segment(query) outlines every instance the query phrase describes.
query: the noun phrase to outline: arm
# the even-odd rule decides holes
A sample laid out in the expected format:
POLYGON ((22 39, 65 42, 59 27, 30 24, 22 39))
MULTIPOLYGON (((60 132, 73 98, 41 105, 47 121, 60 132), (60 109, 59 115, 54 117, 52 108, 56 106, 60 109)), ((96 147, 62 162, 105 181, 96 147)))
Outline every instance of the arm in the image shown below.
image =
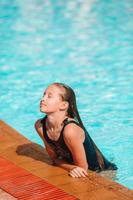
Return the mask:
POLYGON ((70 176, 75 177, 84 177, 88 176, 87 172, 88 166, 85 152, 83 144, 85 137, 83 130, 81 128, 74 124, 70 124, 66 126, 64 130, 64 138, 65 142, 72 154, 73 160, 74 160, 74 164, 73 165, 67 164, 62 160, 57 162, 57 165, 64 168, 65 166, 68 171, 69 169, 69 172, 70 176))
MULTIPOLYGON (((35 124, 35 128, 37 132, 43 141, 47 151, 50 157, 54 163, 56 165, 63 168, 64 169, 68 170, 70 175, 70 176, 75 177, 84 177, 88 175, 85 169, 79 167, 79 169, 76 164, 74 165, 66 163, 64 160, 59 160, 57 157, 56 153, 52 148, 46 141, 43 136, 43 131, 41 122, 40 121, 42 120, 37 120, 35 124), (75 171, 76 169, 76 173, 75 171)), ((67 142, 68 138, 66 137, 65 136, 65 141, 68 146, 68 143, 70 142, 67 142)), ((69 125, 65 128, 66 129, 67 128, 67 130, 66 132, 65 130, 65 135, 68 131, 68 129, 67 127, 68 127, 71 125, 69 125)))
POLYGON ((38 134, 41 138, 43 141, 46 148, 46 150, 48 153, 50 157, 53 161, 57 158, 57 156, 53 149, 51 147, 46 141, 44 138, 43 134, 43 130, 40 118, 39 121, 38 119, 35 123, 35 128, 38 134))
POLYGON ((88 166, 85 152, 83 144, 84 138, 85 140, 85 135, 83 130, 81 128, 74 124, 69 124, 69 126, 68 124, 64 130, 64 138, 65 142, 72 154, 72 155, 74 162, 75 165, 83 168, 86 170, 88 169, 88 166))
POLYGON ((41 122, 40 122, 41 120, 40 119, 36 121, 35 124, 35 128, 38 134, 41 138, 43 141, 46 148, 46 150, 48 153, 54 164, 63 168, 63 169, 70 170, 72 170, 75 166, 76 168, 76 165, 72 165, 67 163, 63 160, 59 160, 57 157, 56 153, 55 152, 52 148, 46 141, 43 136, 43 131, 41 122))

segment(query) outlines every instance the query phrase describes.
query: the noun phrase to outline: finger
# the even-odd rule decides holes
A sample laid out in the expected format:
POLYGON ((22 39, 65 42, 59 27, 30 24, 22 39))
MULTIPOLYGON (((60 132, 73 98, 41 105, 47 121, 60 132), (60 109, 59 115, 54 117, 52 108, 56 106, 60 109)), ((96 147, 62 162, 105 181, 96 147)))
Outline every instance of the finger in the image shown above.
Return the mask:
POLYGON ((86 176, 83 171, 80 171, 80 177, 86 177, 86 176))
POLYGON ((85 170, 83 170, 84 175, 87 176, 88 176, 88 172, 85 170))
POLYGON ((74 178, 77 178, 71 173, 69 173, 70 176, 74 178))
POLYGON ((80 177, 80 176, 77 170, 75 169, 74 168, 71 172, 76 178, 80 177))
POLYGON ((82 173, 81 169, 75 168, 72 170, 73 172, 76 176, 77 177, 82 177, 82 174, 81 171, 82 173))
POLYGON ((75 169, 73 169, 70 171, 70 175, 75 178, 81 177, 80 176, 79 172, 75 169))
POLYGON ((77 168, 76 168, 72 170, 74 175, 79 178, 81 177, 85 177, 87 176, 83 173, 83 169, 77 168))
POLYGON ((78 168, 77 169, 82 176, 83 177, 84 177, 88 176, 88 174, 86 170, 82 168, 83 169, 78 168))
POLYGON ((69 175, 73 177, 74 178, 78 178, 78 176, 74 171, 70 171, 69 175))

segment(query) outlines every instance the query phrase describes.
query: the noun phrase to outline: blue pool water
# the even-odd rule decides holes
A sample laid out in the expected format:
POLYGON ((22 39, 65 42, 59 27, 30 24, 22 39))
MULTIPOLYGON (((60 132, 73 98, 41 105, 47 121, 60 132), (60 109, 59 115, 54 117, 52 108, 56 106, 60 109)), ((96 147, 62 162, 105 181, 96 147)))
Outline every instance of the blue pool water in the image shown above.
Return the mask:
POLYGON ((133 189, 133 28, 132 24, 133 20, 133 4, 132 0, 123 0, 119 1, 93 0, 86 1, 78 0, 59 1, 51 0, 11 0, 0 0, 0 67, 1 71, 0 78, 1 91, 0 100, 1 110, 0 117, 24 135, 33 141, 42 144, 42 142, 34 129, 34 122, 39 118, 43 116, 39 111, 39 102, 44 89, 52 82, 61 82, 66 83, 72 87, 76 91, 78 107, 82 118, 93 139, 103 152, 107 158, 114 161, 118 166, 116 181, 132 189, 133 189))

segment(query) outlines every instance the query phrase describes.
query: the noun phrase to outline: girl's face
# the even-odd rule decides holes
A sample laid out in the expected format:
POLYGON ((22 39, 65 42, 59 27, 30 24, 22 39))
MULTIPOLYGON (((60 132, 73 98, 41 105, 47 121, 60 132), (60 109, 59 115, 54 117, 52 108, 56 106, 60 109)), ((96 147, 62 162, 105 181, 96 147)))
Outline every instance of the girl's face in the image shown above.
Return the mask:
POLYGON ((40 102, 40 111, 45 113, 48 114, 46 113, 51 113, 59 111, 63 103, 63 101, 61 97, 61 93, 63 93, 63 92, 60 88, 53 84, 53 85, 48 86, 48 88, 46 89, 40 102))

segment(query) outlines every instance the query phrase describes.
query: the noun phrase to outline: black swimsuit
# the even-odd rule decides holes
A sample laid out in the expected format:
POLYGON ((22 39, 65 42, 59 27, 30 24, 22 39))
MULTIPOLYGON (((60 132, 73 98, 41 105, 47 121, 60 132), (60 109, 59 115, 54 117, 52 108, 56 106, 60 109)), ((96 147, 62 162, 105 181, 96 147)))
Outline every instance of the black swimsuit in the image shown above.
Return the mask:
POLYGON ((116 170, 117 168, 117 166, 113 163, 109 162, 103 155, 97 147, 89 135, 87 131, 83 129, 79 123, 73 120, 69 120, 67 117, 63 122, 64 124, 59 137, 57 141, 52 140, 48 137, 47 133, 46 124, 46 117, 48 116, 45 116, 41 121, 41 122, 43 126, 43 135, 48 144, 53 148, 56 153, 58 158, 61 159, 62 159, 71 164, 73 163, 73 160, 72 155, 69 149, 65 143, 64 139, 63 134, 64 129, 67 124, 73 123, 79 126, 84 130, 85 134, 85 139, 83 143, 89 168, 90 169, 95 171, 108 170, 116 170))

